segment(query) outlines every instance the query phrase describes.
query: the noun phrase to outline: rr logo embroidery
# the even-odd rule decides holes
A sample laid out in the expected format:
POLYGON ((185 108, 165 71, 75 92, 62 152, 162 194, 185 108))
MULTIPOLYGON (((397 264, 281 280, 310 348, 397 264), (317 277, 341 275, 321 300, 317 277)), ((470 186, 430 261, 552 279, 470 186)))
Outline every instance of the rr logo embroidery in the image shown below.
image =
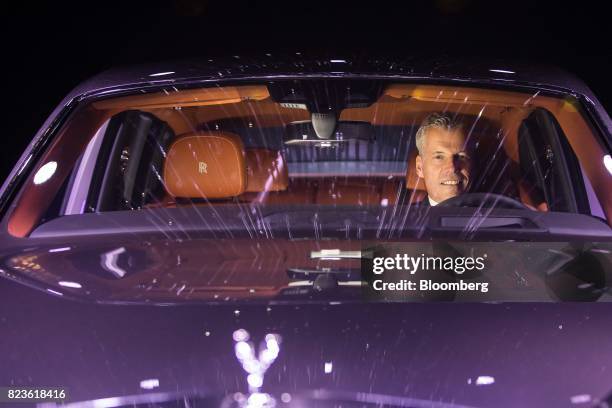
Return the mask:
POLYGON ((207 163, 205 162, 200 162, 202 161, 198 162, 198 172, 201 174, 207 174, 207 163))

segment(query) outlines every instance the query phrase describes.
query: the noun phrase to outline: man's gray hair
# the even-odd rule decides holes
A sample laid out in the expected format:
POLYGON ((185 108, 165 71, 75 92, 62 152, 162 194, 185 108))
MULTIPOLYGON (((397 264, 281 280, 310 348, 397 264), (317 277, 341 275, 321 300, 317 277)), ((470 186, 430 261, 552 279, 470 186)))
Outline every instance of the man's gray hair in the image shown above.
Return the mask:
POLYGON ((444 113, 432 113, 424 119, 416 133, 416 144, 419 154, 422 154, 425 134, 431 128, 438 128, 450 131, 459 129, 463 129, 463 122, 452 117, 448 114, 444 113))

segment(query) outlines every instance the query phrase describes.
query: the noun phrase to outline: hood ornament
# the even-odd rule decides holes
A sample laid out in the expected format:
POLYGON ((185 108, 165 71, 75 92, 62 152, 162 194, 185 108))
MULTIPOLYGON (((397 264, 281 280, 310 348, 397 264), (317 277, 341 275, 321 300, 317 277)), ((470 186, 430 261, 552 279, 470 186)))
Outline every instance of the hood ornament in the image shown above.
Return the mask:
POLYGON ((249 342, 250 337, 249 332, 243 329, 238 329, 233 334, 233 338, 235 342, 235 355, 248 375, 247 380, 250 395, 240 405, 244 407, 252 408, 259 407, 274 407, 276 403, 275 399, 268 394, 260 392, 263 382, 265 373, 270 366, 274 363, 280 351, 281 337, 277 334, 267 334, 260 346, 258 355, 256 357, 255 348, 252 342, 249 342))

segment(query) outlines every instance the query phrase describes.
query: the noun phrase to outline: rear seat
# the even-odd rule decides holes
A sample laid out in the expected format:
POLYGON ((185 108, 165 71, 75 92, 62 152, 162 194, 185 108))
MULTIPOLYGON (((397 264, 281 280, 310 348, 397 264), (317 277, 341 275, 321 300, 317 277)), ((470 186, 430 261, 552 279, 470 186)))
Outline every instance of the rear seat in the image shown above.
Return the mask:
POLYGON ((244 194, 239 197, 240 201, 249 202, 255 202, 271 204, 276 204, 279 199, 288 198, 294 195, 287 192, 289 185, 288 169, 281 154, 278 150, 259 148, 245 150, 245 157, 247 169, 247 186, 244 194))
POLYGON ((357 205, 361 206, 370 205, 379 205, 381 200, 380 192, 382 187, 373 179, 366 179, 344 178, 322 180, 318 187, 315 200, 316 204, 325 205, 357 205))
POLYGON ((245 150, 245 154, 247 169, 247 185, 246 192, 239 197, 240 201, 277 205, 284 205, 315 204, 315 194, 317 190, 318 180, 308 179, 295 179, 289 181, 288 170, 281 153, 277 150, 257 148, 245 150))
POLYGON ((331 205, 386 206, 395 204, 399 198, 415 202, 424 198, 426 194, 422 189, 422 182, 414 173, 414 162, 416 154, 412 156, 405 179, 400 177, 382 178, 350 177, 289 179, 288 170, 281 153, 277 150, 260 148, 244 150, 241 140, 237 135, 226 132, 189 133, 180 137, 170 146, 164 166, 163 175, 164 185, 168 194, 161 202, 148 205, 148 207, 170 207, 202 200, 224 203, 236 199, 242 202, 255 202, 274 205, 291 205, 308 204, 331 205))
MULTIPOLYGON (((416 175, 416 149, 410 153, 405 177, 374 178, 356 177, 338 177, 290 179, 286 163, 280 151, 261 148, 245 150, 239 136, 228 132, 200 132, 180 136, 171 144, 164 163, 163 180, 167 195, 160 202, 148 204, 146 208, 171 207, 202 201, 224 203, 236 201, 280 205, 316 204, 323 205, 392 206, 399 202, 405 205, 422 201, 427 196, 422 179, 416 175)), ((542 211, 548 210, 547 205, 524 179, 517 183, 521 201, 532 208, 542 211)))
POLYGON ((245 151, 245 157, 247 169, 247 181, 246 192, 273 192, 286 190, 288 186, 288 171, 280 152, 277 150, 258 148, 256 149, 249 149, 245 151))
POLYGON ((386 206, 390 206, 394 205, 399 201, 405 205, 422 201, 427 195, 423 182, 416 174, 416 160, 417 152, 414 150, 409 153, 405 177, 401 179, 396 177, 389 178, 382 184, 381 201, 381 205, 386 206))
POLYGON ((423 179, 417 176, 416 171, 416 158, 418 153, 416 149, 412 149, 410 153, 409 152, 405 182, 405 187, 407 195, 405 204, 419 202, 426 198, 427 194, 423 179))
POLYGON ((290 204, 294 205, 305 204, 334 205, 394 205, 400 196, 404 200, 421 201, 426 195, 422 183, 414 171, 415 166, 416 154, 412 155, 405 179, 397 177, 383 178, 350 177, 289 179, 287 168, 279 151, 264 149, 250 149, 245 152, 247 167, 247 185, 246 192, 240 196, 240 200, 246 202, 257 202, 274 205, 290 204), (407 198, 403 189, 408 187, 407 198))
POLYGON ((318 182, 317 180, 309 179, 295 179, 290 181, 287 190, 280 192, 272 192, 268 194, 264 202, 267 204, 276 205, 284 205, 289 204, 293 205, 306 204, 315 204, 315 195, 317 190, 318 182))

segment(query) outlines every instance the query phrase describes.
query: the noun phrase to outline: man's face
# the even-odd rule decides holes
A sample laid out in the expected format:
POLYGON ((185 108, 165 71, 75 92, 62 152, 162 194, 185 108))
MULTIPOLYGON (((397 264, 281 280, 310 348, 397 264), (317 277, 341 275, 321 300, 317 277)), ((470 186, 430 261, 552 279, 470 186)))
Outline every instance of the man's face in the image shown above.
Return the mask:
POLYGON ((416 170, 419 177, 424 179, 425 186, 429 197, 437 203, 459 195, 465 192, 470 181, 471 159, 465 143, 465 134, 461 129, 449 130, 438 128, 429 128, 424 136, 423 151, 416 157, 416 170))

